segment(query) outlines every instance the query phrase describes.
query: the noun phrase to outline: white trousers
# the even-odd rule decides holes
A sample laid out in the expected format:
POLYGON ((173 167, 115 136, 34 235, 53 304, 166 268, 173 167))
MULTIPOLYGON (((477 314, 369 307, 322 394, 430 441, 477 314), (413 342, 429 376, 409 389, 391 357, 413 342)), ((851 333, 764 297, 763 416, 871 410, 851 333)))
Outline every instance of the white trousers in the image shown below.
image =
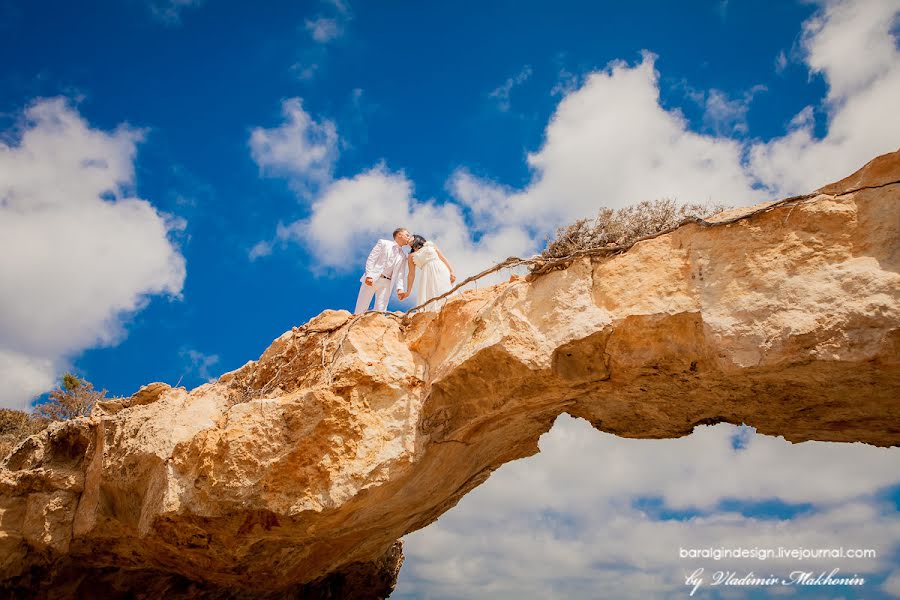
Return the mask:
POLYGON ((364 283, 361 283, 355 310, 355 314, 366 312, 374 295, 375 301, 374 311, 386 311, 392 290, 392 281, 380 276, 374 279, 373 286, 369 286, 364 283))

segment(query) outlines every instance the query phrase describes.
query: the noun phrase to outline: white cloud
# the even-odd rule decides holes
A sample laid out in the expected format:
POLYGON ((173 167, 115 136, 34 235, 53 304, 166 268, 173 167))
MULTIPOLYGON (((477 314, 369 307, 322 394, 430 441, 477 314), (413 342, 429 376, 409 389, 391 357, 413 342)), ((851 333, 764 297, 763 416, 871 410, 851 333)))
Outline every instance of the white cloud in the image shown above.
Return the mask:
POLYGON ((186 364, 187 369, 184 375, 200 377, 204 382, 209 382, 215 378, 210 369, 219 363, 220 359, 218 355, 214 354, 207 354, 192 348, 182 348, 179 353, 186 364))
POLYGON ((480 224, 495 224, 500 216, 495 208, 502 205, 510 194, 510 190, 498 184, 483 180, 475 176, 463 168, 456 171, 448 181, 448 189, 459 203, 470 210, 475 220, 480 224))
POLYGON ((900 569, 898 569, 893 571, 889 577, 883 582, 882 588, 885 592, 895 597, 900 598, 900 569))
POLYGON ((349 3, 343 0, 324 0, 325 3, 330 5, 341 15, 349 18, 351 12, 350 9, 349 3))
POLYGON ((737 134, 744 134, 748 133, 747 115, 751 103, 756 94, 767 90, 766 85, 756 84, 736 98, 731 98, 723 91, 716 89, 706 91, 687 88, 687 96, 703 108, 703 128, 719 137, 727 137, 737 134))
POLYGON ((342 270, 351 265, 356 249, 353 242, 355 236, 377 239, 399 226, 414 227, 409 223, 412 185, 402 174, 391 174, 382 166, 377 166, 352 178, 335 181, 312 205, 312 214, 308 219, 296 222, 280 230, 279 237, 284 238, 293 237, 308 244, 312 252, 323 266, 342 270))
POLYGON ((387 236, 396 228, 402 226, 435 242, 460 273, 470 274, 491 264, 498 253, 507 255, 531 241, 518 228, 493 228, 474 243, 460 208, 456 204, 417 200, 414 196, 413 185, 403 173, 391 172, 382 164, 353 177, 335 181, 312 205, 312 214, 307 218, 279 228, 278 239, 303 242, 322 266, 340 272, 359 270, 367 252, 376 239, 387 236))
POLYGON ((774 64, 776 73, 781 74, 786 69, 789 62, 786 54, 784 50, 780 50, 775 60, 774 64))
POLYGON ((645 53, 641 62, 634 66, 616 60, 603 71, 592 73, 581 87, 562 99, 546 129, 544 145, 537 151, 528 155, 527 160, 533 171, 532 183, 523 190, 512 194, 498 208, 505 218, 526 227, 534 222, 553 227, 596 213, 600 206, 619 207, 643 200, 672 197, 685 202, 700 202, 712 199, 732 203, 745 203, 760 199, 760 194, 752 189, 752 179, 741 167, 741 146, 737 141, 691 132, 682 114, 664 110, 659 103, 658 75, 654 67, 654 55, 645 53))
POLYGON ((697 428, 692 436, 673 440, 632 440, 599 433, 583 421, 562 414, 551 431, 540 439, 541 454, 505 465, 434 524, 404 537, 405 563, 395 595, 399 597, 461 598, 465 597, 508 598, 595 597, 598 589, 604 597, 627 598, 662 597, 685 591, 683 575, 702 565, 709 571, 725 568, 787 575, 793 568, 814 569, 837 566, 845 573, 874 574, 890 568, 900 529, 893 506, 880 504, 871 494, 886 486, 900 484, 897 468, 900 451, 855 444, 808 443, 790 444, 782 439, 749 434, 744 449, 732 449, 732 438, 740 429, 727 424, 697 428), (830 548, 839 546, 877 549, 877 559, 809 560, 697 560, 679 559, 678 547, 708 548, 721 546, 830 548), (735 498, 745 502, 778 500, 790 504, 813 504, 813 509, 788 519, 755 517, 723 509, 718 503, 735 498), (670 519, 659 511, 692 510, 700 514, 670 519), (662 498, 656 511, 635 501, 648 498, 662 498))
POLYGON ((296 77, 298 79, 302 81, 310 81, 320 69, 320 64, 316 62, 299 61, 291 66, 290 70, 296 77))
POLYGON ((501 112, 507 112, 510 108, 510 95, 513 88, 522 84, 529 79, 532 74, 532 70, 530 65, 526 65, 515 75, 509 78, 502 84, 493 90, 488 96, 496 101, 498 108, 501 112))
POLYGON ((807 53, 806 60, 812 72, 824 74, 829 86, 829 102, 837 103, 869 88, 878 80, 895 73, 898 68, 898 50, 891 32, 896 23, 899 8, 894 0, 868 0, 862 1, 840 0, 829 0, 822 3, 824 10, 803 24, 803 46, 807 53))
POLYGON ((25 110, 16 142, 0 142, 0 380, 7 383, 0 392, 1 406, 23 408, 35 394, 48 390, 64 362, 87 348, 115 343, 124 335, 123 322, 127 315, 142 308, 152 294, 180 295, 185 275, 184 259, 168 235, 185 224, 182 220, 159 213, 148 201, 132 196, 136 147, 144 132, 122 125, 111 133, 91 128, 63 98, 37 100, 25 110))
POLYGON ((306 20, 305 25, 313 40, 319 43, 327 43, 336 39, 343 33, 343 25, 336 19, 324 17, 320 17, 315 19, 306 20))
POLYGON ((5 390, 0 399, 0 407, 22 409, 26 408, 28 401, 53 387, 57 373, 57 366, 54 360, 31 355, 13 350, 0 349, 0 378, 3 382, 5 390))
POLYGON ((823 107, 828 115, 828 131, 824 138, 816 138, 809 108, 800 122, 794 122, 788 134, 775 140, 755 144, 751 150, 750 171, 764 183, 773 195, 788 195, 809 191, 850 173, 876 155, 897 149, 900 138, 900 120, 895 117, 895 106, 900 95, 900 55, 892 28, 900 11, 895 0, 873 0, 859 3, 847 0, 826 2, 822 10, 804 24, 802 43, 811 74, 822 74, 830 87, 823 107))
POLYGON ((272 254, 273 250, 273 243, 270 241, 260 241, 253 246, 248 253, 248 258, 252 261, 272 254))
POLYGON ((258 127, 252 130, 249 141, 252 157, 259 166, 261 175, 288 178, 293 188, 301 195, 308 195, 329 182, 338 156, 337 133, 334 123, 328 120, 317 122, 303 109, 301 98, 294 97, 282 101, 282 114, 285 120, 281 125, 269 129, 258 127))
POLYGON ((704 116, 704 122, 719 135, 726 136, 732 133, 747 132, 746 114, 749 107, 749 101, 745 99, 729 99, 726 94, 714 89, 709 91, 706 101, 704 116))
POLYGON ((304 28, 306 32, 315 43, 312 47, 307 47, 299 53, 298 59, 291 65, 290 70, 298 80, 306 82, 311 81, 319 72, 324 70, 328 62, 328 45, 343 37, 353 16, 349 4, 340 0, 323 0, 323 4, 327 5, 326 14, 320 14, 304 21, 304 28))
POLYGON ((201 6, 206 0, 150 0, 149 7, 154 18, 168 25, 179 25, 181 22, 181 15, 184 10, 189 8, 201 6))
POLYGON ((579 78, 576 74, 572 73, 563 67, 559 71, 556 82, 550 92, 551 96, 564 96, 574 91, 580 86, 580 82, 579 78))

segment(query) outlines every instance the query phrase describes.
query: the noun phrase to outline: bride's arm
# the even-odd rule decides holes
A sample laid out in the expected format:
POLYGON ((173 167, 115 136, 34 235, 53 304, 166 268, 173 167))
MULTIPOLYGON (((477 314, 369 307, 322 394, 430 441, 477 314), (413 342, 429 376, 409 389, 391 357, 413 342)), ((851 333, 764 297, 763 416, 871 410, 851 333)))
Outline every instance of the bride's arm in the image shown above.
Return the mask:
POLYGON ((455 282, 456 278, 453 267, 446 258, 441 252, 437 246, 434 247, 440 259, 447 267, 450 273, 450 280, 451 284, 455 282))
POLYGON ((415 266, 413 261, 413 257, 410 255, 408 258, 407 273, 408 273, 406 289, 403 299, 407 297, 411 294, 414 281, 415 277, 415 266))

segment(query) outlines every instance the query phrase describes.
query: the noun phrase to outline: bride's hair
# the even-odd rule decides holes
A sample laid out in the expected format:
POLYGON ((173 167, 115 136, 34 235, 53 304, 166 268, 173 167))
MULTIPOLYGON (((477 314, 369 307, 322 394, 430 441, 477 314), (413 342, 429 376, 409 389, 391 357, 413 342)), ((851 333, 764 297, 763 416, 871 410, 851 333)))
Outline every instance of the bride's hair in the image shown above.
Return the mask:
POLYGON ((421 235, 415 234, 413 236, 413 240, 410 245, 411 253, 415 252, 424 246, 427 240, 421 235))

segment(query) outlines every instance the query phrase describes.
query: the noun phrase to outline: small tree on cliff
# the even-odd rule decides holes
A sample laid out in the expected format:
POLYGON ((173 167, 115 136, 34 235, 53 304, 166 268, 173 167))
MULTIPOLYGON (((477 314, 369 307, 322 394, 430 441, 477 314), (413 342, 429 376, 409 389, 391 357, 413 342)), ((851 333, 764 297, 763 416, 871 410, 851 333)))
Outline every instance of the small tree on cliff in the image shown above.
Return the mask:
POLYGON ((53 420, 65 420, 80 416, 88 416, 96 402, 106 397, 106 390, 96 391, 91 383, 67 372, 62 376, 59 388, 52 391, 49 395, 49 400, 34 407, 34 412, 37 416, 53 420))

